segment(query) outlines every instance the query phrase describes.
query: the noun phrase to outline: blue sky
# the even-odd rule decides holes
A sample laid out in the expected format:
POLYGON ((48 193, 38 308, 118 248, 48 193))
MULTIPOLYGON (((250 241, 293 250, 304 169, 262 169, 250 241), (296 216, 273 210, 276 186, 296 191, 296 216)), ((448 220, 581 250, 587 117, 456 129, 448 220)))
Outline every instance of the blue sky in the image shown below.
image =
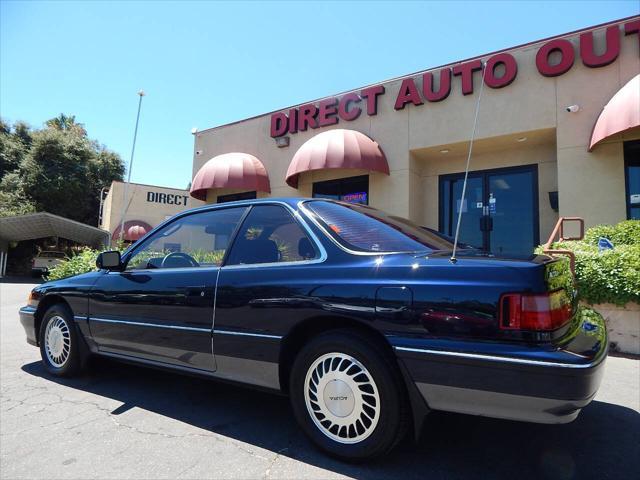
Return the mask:
POLYGON ((102 2, 0 1, 0 114, 8 121, 23 120, 35 127, 64 111, 86 125, 89 135, 129 160, 137 102, 137 90, 146 90, 131 181, 185 188, 191 177, 193 143, 191 128, 205 129, 416 71, 639 13, 639 1, 499 2, 329 2, 325 3, 295 2, 102 2))

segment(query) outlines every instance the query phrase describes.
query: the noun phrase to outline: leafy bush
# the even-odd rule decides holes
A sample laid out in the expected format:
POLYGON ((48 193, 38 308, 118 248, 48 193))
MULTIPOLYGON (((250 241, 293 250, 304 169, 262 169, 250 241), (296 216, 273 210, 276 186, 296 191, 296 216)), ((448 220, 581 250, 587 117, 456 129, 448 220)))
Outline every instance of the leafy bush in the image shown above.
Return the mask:
MULTIPOLYGON (((100 251, 92 249, 87 247, 50 269, 45 279, 47 281, 57 280, 92 271, 97 270, 95 262, 100 251)), ((203 265, 220 265, 224 254, 223 250, 211 252, 204 250, 195 250, 188 253, 199 263, 203 265)), ((167 251, 163 252, 145 252, 146 254, 140 257, 141 263, 139 267, 146 263, 149 257, 162 257, 172 252, 167 251)), ((119 245, 113 248, 123 251, 127 245, 119 245)))
MULTIPOLYGON (((584 240, 580 241, 562 242, 554 244, 553 248, 568 249, 574 252, 576 256, 576 278, 580 299, 592 304, 603 303, 613 303, 621 306, 631 302, 640 303, 640 220, 628 220, 615 225, 604 225, 592 227, 586 232, 584 240), (614 249, 600 252, 597 245, 600 237, 608 238, 614 245, 614 249)), ((542 249, 540 246, 537 252, 541 253, 542 249)))
POLYGON ((46 281, 56 280, 96 270, 96 258, 100 252, 87 247, 83 249, 79 252, 66 259, 54 267, 50 269, 45 278, 46 281))

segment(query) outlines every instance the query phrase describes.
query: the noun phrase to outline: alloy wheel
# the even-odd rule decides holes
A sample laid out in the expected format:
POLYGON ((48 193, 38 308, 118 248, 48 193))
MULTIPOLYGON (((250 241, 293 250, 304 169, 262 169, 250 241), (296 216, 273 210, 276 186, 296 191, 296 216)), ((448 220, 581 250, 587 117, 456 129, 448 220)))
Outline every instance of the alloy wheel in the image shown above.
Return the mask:
POLYGON ((313 362, 307 372, 304 385, 305 402, 308 412, 316 426, 325 435, 338 443, 351 444, 363 441, 373 433, 379 421, 381 408, 379 392, 373 377, 363 364, 348 354, 333 352, 322 355, 313 362))
POLYGON ((69 357, 71 349, 71 338, 69 326, 62 316, 56 315, 49 320, 46 328, 44 336, 46 356, 49 361, 54 367, 59 368, 64 366, 69 357))

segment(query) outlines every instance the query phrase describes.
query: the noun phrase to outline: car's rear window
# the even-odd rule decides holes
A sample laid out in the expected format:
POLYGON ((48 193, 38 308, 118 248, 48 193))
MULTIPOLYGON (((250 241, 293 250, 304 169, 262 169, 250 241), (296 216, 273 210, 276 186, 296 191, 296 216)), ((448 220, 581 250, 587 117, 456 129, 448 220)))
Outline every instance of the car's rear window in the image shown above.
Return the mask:
POLYGON ((304 203, 325 227, 329 233, 341 243, 350 249, 367 252, 420 252, 447 249, 451 249, 452 245, 447 239, 433 233, 417 225, 406 219, 390 215, 368 206, 315 200, 304 203))

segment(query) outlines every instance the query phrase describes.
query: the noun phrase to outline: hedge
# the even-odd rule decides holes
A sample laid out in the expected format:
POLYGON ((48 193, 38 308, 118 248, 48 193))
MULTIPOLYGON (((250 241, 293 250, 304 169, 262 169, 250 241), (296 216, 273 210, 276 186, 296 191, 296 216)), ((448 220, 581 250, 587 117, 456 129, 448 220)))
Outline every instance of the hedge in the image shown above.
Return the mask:
POLYGON ((84 248, 77 253, 66 259, 57 265, 50 269, 48 273, 45 277, 46 282, 47 281, 57 280, 92 271, 97 269, 95 264, 99 251, 88 248, 84 248))
MULTIPOLYGON (((576 276, 579 298, 589 304, 610 303, 622 306, 630 302, 640 303, 640 220, 628 220, 615 225, 600 225, 588 229, 582 241, 559 242, 554 244, 553 248, 569 249, 576 254, 576 276), (609 239, 614 244, 614 249, 599 251, 598 241, 601 237, 609 239)), ((538 247, 536 253, 542 253, 542 247, 538 247)))

